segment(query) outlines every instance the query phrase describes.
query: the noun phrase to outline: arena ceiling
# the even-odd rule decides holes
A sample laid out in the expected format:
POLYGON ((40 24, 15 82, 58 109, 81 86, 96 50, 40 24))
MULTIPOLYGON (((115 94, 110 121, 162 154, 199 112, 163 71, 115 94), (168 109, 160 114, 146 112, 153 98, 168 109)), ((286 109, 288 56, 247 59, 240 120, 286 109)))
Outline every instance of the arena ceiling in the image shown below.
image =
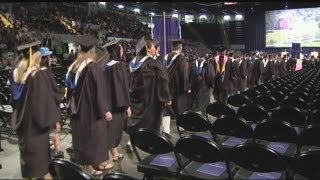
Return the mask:
POLYGON ((287 2, 281 1, 283 2, 275 1, 269 2, 239 2, 235 4, 229 5, 225 5, 225 2, 118 2, 126 6, 133 7, 142 9, 146 11, 150 11, 158 13, 164 12, 170 13, 176 10, 179 12, 183 13, 198 14, 205 13, 217 15, 221 15, 232 12, 236 13, 243 12, 246 10, 262 10, 285 9, 287 5, 287 9, 302 8, 320 7, 320 2, 287 2))

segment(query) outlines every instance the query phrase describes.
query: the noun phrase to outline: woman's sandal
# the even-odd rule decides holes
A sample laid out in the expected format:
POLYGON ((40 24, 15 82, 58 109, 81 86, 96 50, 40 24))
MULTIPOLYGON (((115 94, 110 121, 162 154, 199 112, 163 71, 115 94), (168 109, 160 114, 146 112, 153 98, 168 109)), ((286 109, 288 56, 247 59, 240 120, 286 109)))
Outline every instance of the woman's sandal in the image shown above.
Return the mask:
POLYGON ((124 155, 120 153, 119 154, 119 155, 113 157, 113 162, 116 162, 124 158, 124 155))
POLYGON ((108 163, 102 163, 97 166, 93 166, 94 169, 99 171, 103 171, 108 170, 113 168, 113 164, 106 162, 108 163))

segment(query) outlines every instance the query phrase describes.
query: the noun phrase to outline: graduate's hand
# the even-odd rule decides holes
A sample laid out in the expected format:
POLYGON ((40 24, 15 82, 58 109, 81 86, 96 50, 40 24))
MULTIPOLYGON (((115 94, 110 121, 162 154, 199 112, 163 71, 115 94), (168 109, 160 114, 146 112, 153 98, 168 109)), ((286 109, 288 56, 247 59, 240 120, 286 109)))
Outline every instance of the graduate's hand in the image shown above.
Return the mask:
POLYGON ((191 93, 191 92, 190 88, 187 93, 191 93))
POLYGON ((105 115, 107 121, 111 121, 112 119, 112 115, 110 111, 108 111, 105 115))
POLYGON ((127 116, 130 117, 131 117, 131 110, 130 105, 127 110, 127 116))
POLYGON ((165 106, 170 106, 172 102, 173 101, 169 101, 165 103, 165 106))

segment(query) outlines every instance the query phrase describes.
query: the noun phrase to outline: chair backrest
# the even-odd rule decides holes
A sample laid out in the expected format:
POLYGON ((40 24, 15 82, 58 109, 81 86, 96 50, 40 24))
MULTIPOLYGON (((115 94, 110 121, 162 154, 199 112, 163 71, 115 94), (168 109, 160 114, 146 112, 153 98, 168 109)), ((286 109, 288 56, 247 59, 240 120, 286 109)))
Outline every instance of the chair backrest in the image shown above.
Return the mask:
POLYGON ((254 103, 259 105, 268 110, 274 109, 275 108, 279 106, 279 104, 275 98, 271 96, 265 95, 260 95, 253 100, 254 103))
POLYGON ((170 140, 165 136, 156 131, 149 129, 141 128, 136 131, 130 135, 130 138, 133 149, 139 161, 141 160, 140 156, 137 151, 136 148, 137 147, 141 150, 150 154, 163 154, 171 152, 175 151, 174 150, 174 146, 170 140))
POLYGON ((320 126, 313 126, 311 125, 302 131, 299 136, 299 144, 302 146, 319 146, 320 148, 320 126))
POLYGON ((85 180, 89 179, 94 180, 95 178, 91 175, 84 171, 79 167, 73 163, 66 160, 60 159, 54 159, 52 162, 53 168, 54 166, 55 173, 59 180, 60 179, 74 179, 85 180))
POLYGON ((320 179, 320 151, 308 151, 310 152, 303 153, 296 157, 293 163, 292 168, 294 171, 294 173, 297 173, 302 175, 308 178, 313 179, 320 179))
POLYGON ((125 174, 119 173, 109 173, 107 174, 106 174, 103 176, 103 180, 137 180, 137 179, 125 174))
POLYGON ((296 126, 305 127, 307 124, 307 120, 306 115, 297 108, 293 107, 292 107, 285 106, 281 107, 272 112, 271 118, 278 119, 288 122, 292 125, 296 126))
POLYGON ((228 115, 232 116, 236 115, 235 111, 229 106, 220 102, 215 102, 213 103, 208 105, 206 109, 206 113, 212 116, 217 117, 224 115, 228 115))
POLYGON ((265 119, 269 119, 269 116, 267 112, 262 106, 251 103, 250 104, 246 104, 242 106, 238 109, 237 115, 240 117, 244 118, 246 121, 259 122, 260 122, 265 119))
POLYGON ((232 149, 230 155, 230 160, 240 166, 251 171, 258 172, 266 172, 281 171, 286 169, 287 165, 285 162, 278 153, 271 149, 263 145, 254 143, 247 143, 236 146, 232 149))
POLYGON ((236 117, 222 116, 222 117, 217 119, 213 124, 213 133, 217 134, 233 136, 243 138, 253 138, 254 136, 253 131, 251 127, 244 119, 236 117))
POLYGON ((274 97, 277 101, 277 102, 281 102, 285 97, 285 94, 281 91, 273 91, 275 90, 271 91, 267 94, 270 96, 274 97))
POLYGON ((207 131, 211 130, 211 124, 206 118, 199 114, 195 112, 188 111, 178 116, 176 120, 176 124, 178 129, 179 135, 180 135, 179 127, 181 127, 188 131, 195 132, 200 132, 207 131))
POLYGON ((291 96, 287 96, 283 101, 281 104, 281 106, 286 106, 298 108, 299 110, 303 110, 307 109, 307 103, 301 98, 291 96))
POLYGON ((256 97, 261 94, 258 90, 252 89, 250 89, 242 93, 244 94, 244 95, 251 99, 256 97))
POLYGON ((297 143, 298 137, 297 131, 288 123, 283 121, 270 119, 272 120, 266 120, 261 123, 257 125, 254 131, 255 138, 264 140, 269 141, 278 142, 276 141, 283 142, 297 143))
POLYGON ((233 106, 238 107, 242 106, 244 104, 250 103, 250 101, 248 97, 242 94, 235 94, 231 96, 227 99, 227 103, 233 106))
POLYGON ((194 161, 204 163, 211 163, 225 160, 224 156, 219 147, 216 143, 209 139, 199 136, 192 135, 190 136, 181 137, 177 142, 175 148, 175 152, 181 154, 185 157, 194 161))

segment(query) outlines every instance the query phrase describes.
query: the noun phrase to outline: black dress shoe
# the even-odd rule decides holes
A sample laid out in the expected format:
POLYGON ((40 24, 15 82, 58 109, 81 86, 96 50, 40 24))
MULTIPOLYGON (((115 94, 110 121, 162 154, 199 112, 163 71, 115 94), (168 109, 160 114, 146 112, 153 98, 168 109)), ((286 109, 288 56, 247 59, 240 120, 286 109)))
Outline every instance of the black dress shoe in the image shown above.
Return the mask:
POLYGON ((132 145, 126 144, 126 149, 127 153, 133 153, 133 150, 132 145))

